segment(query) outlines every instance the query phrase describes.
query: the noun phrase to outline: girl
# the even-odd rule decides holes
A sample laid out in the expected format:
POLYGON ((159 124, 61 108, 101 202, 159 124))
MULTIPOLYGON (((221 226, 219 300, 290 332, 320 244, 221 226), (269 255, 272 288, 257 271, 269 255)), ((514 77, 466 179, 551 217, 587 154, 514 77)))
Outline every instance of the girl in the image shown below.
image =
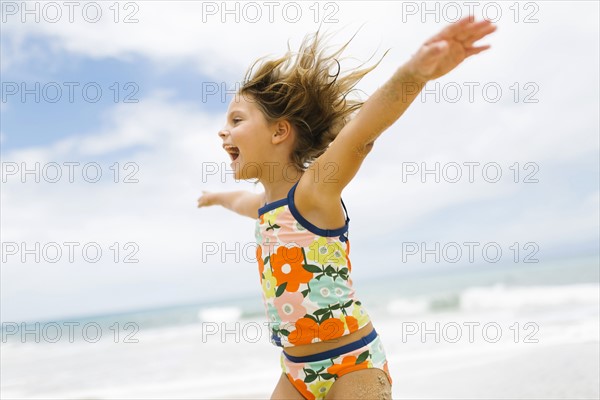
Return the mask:
POLYGON ((230 104, 224 128, 218 133, 230 157, 236 179, 256 179, 263 184, 265 191, 259 194, 243 191, 213 193, 205 191, 198 201, 198 207, 219 205, 256 220, 257 262, 272 342, 283 348, 280 358, 282 373, 271 399, 302 399, 391 398, 391 378, 384 348, 365 307, 356 295, 351 281, 350 243, 348 235, 349 218, 341 194, 343 189, 354 177, 377 137, 402 115, 427 82, 448 73, 468 57, 489 49, 489 45, 474 47, 474 42, 493 32, 497 28, 487 20, 475 22, 472 17, 466 17, 447 27, 424 43, 414 56, 364 103, 345 99, 353 86, 377 65, 342 76, 336 58, 349 43, 327 58, 320 50, 320 33, 305 37, 296 56, 289 51, 281 58, 264 62, 252 73, 255 64, 248 70, 243 85, 230 104), (330 75, 331 66, 337 66, 337 73, 330 75), (354 118, 349 117, 360 109, 354 118))

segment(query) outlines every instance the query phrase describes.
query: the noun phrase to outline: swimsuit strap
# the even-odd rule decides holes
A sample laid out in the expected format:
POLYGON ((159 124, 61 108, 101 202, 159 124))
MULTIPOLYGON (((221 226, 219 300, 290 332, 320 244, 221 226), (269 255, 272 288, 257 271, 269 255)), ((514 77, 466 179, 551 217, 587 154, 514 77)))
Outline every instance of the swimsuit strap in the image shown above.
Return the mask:
MULTIPOLYGON (((341 199, 341 201, 345 214, 345 221, 347 224, 350 220, 347 209, 344 202, 343 203, 343 199, 341 199)), ((299 182, 299 179, 292 187, 288 192, 288 196, 286 197, 289 197, 291 192, 295 191, 295 189, 299 182)))
POLYGON ((299 179, 290 189, 288 192, 288 197, 289 195, 292 191, 295 191, 295 189, 299 182, 299 179))
POLYGON ((343 199, 341 199, 342 205, 343 206, 346 217, 346 222, 347 224, 350 220, 346 207, 343 201, 343 199))

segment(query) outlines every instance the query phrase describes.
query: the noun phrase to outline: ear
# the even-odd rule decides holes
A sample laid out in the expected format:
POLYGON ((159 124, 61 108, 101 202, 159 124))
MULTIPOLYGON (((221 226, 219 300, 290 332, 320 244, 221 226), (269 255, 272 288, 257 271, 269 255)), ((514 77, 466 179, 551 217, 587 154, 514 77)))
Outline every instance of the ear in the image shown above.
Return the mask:
POLYGON ((291 124, 286 120, 282 120, 274 123, 272 127, 273 132, 271 136, 273 144, 278 144, 283 142, 293 137, 293 128, 291 124))

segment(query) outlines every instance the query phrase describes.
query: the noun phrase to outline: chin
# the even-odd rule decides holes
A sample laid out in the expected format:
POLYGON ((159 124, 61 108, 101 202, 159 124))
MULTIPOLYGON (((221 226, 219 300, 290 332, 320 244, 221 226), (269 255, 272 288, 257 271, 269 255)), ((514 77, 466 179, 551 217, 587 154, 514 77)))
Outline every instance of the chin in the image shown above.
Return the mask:
POLYGON ((248 166, 245 164, 236 163, 233 167, 234 175, 234 179, 238 180, 261 179, 258 175, 258 171, 256 167, 252 165, 248 166))

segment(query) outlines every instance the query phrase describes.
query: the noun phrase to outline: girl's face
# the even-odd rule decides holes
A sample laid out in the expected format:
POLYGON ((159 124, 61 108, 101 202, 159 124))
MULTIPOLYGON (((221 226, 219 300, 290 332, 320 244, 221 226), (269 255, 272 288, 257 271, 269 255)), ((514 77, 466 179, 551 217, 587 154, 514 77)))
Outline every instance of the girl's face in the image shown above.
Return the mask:
POLYGON ((223 141, 223 146, 231 158, 230 166, 235 172, 235 179, 242 179, 261 178, 261 171, 267 171, 265 162, 270 160, 269 150, 273 146, 271 142, 270 127, 261 111, 250 96, 237 94, 230 103, 227 113, 225 127, 218 133, 223 141))

